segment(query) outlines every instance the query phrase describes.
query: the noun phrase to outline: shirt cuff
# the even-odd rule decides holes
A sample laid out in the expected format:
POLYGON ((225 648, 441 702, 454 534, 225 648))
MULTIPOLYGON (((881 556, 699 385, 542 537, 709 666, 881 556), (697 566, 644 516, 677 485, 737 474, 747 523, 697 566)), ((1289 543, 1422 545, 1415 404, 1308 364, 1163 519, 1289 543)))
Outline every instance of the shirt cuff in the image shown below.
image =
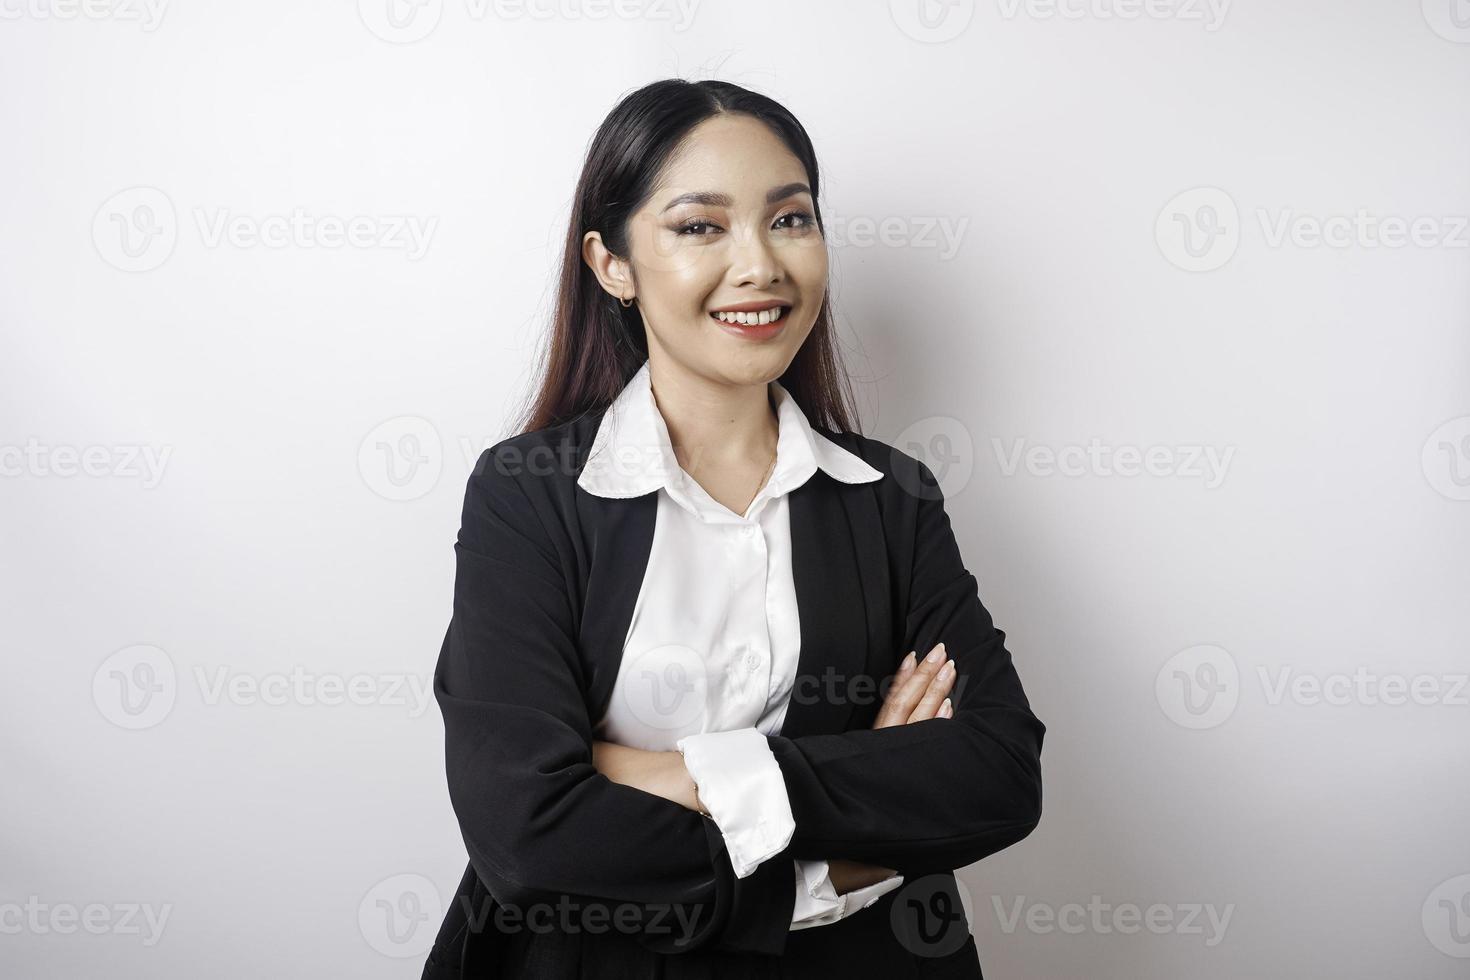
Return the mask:
POLYGON ((810 861, 796 860, 797 892, 791 931, 832 923, 870 906, 885 894, 899 887, 904 880, 902 875, 896 874, 880 882, 839 895, 830 880, 830 867, 826 861, 810 861))
POLYGON ((721 831, 737 879, 749 876, 762 862, 787 848, 796 830, 783 775, 765 736, 752 727, 723 732, 704 733, 682 737, 676 743, 704 806, 721 831))
POLYGON ((791 930, 797 930, 834 921, 840 918, 843 904, 830 879, 830 868, 826 860, 812 861, 795 859, 797 892, 793 912, 791 930))
POLYGON ((844 901, 844 916, 873 905, 884 895, 900 887, 905 879, 902 874, 895 874, 875 884, 860 888, 838 897, 844 901))

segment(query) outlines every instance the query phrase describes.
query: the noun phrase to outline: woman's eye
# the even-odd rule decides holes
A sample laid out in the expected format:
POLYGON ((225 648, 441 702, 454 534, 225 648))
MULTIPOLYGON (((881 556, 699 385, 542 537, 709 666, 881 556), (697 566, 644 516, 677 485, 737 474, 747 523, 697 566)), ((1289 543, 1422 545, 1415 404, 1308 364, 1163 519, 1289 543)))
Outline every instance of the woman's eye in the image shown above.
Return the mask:
MULTIPOLYGON (((708 219, 692 218, 675 227, 676 234, 683 236, 709 237, 713 232, 705 229, 719 229, 718 225, 708 219)), ((793 211, 781 216, 775 223, 776 227, 783 227, 793 230, 801 230, 815 226, 815 220, 810 213, 803 211, 793 211)))
POLYGON ((696 230, 703 228, 712 228, 717 227, 712 222, 702 219, 692 219, 680 225, 676 230, 677 234, 682 235, 694 235, 705 238, 704 233, 696 230))
POLYGON ((786 227, 798 229, 814 226, 814 218, 810 213, 803 211, 794 211, 786 214, 777 219, 777 225, 788 219, 797 219, 797 223, 793 225, 789 225, 786 227))

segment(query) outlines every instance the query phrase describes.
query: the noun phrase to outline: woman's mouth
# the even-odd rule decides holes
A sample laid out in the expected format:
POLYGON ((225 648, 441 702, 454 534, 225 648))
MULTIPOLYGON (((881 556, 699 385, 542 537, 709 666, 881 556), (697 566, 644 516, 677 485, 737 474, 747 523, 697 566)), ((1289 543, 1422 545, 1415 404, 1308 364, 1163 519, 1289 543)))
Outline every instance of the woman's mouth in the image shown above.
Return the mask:
POLYGON ((784 328, 792 308, 788 305, 754 313, 712 313, 708 315, 727 332, 744 339, 759 340, 769 339, 777 334, 784 328))

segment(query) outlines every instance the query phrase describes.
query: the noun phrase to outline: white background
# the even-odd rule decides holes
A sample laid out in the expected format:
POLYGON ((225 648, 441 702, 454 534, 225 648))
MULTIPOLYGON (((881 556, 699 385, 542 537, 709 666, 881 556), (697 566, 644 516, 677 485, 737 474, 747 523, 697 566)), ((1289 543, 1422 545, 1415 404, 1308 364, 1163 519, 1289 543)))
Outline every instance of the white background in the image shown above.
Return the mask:
POLYGON ((1470 966, 1470 691, 1466 691, 1470 524, 1470 127, 1470 5, 1454 2, 1118 0, 850 3, 714 2, 591 8, 427 2, 394 28, 381 1, 248 3, 0 0, 0 332, 0 610, 3 614, 0 972, 13 977, 413 977, 466 861, 442 772, 442 723, 426 687, 450 611, 454 537, 468 468, 525 396, 582 152, 618 97, 658 77, 723 78, 772 94, 805 122, 820 155, 839 324, 869 433, 925 457, 943 478, 960 543, 1047 729, 1043 825, 1026 840, 962 873, 987 978, 1461 977, 1470 966), (271 245, 247 235, 299 210, 311 232, 271 245), (331 223, 357 219, 364 239, 332 247, 331 223), (1119 472, 1131 452, 1153 449, 1151 470, 1119 472))

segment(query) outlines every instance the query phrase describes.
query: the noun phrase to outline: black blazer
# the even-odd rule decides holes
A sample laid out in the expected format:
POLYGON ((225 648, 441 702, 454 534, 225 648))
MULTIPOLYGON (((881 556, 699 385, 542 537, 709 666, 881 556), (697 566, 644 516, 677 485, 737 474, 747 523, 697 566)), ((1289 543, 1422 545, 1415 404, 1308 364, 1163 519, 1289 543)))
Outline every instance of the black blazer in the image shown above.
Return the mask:
POLYGON ((665 977, 981 976, 951 873, 1025 838, 1040 820, 1043 723, 1033 714, 1006 647, 961 559, 937 483, 927 465, 887 444, 858 434, 817 430, 884 473, 883 480, 847 485, 819 470, 789 496, 793 573, 799 607, 801 644, 796 684, 781 733, 768 741, 784 776, 796 829, 788 848, 737 880, 715 821, 655 795, 614 783, 591 765, 593 728, 609 701, 652 542, 657 494, 606 500, 575 485, 605 408, 558 426, 509 438, 484 451, 469 478, 457 543, 453 612, 434 674, 434 691, 445 722, 448 786, 470 861, 425 965, 423 978, 633 976, 665 977), (833 924, 790 932, 795 888, 792 858, 859 860, 897 869, 907 881, 871 907, 833 924), (922 655, 942 639, 957 667, 953 717, 872 731, 881 700, 879 686, 910 649, 922 655), (899 922, 910 911, 931 923, 950 916, 950 941, 917 937, 899 922))

